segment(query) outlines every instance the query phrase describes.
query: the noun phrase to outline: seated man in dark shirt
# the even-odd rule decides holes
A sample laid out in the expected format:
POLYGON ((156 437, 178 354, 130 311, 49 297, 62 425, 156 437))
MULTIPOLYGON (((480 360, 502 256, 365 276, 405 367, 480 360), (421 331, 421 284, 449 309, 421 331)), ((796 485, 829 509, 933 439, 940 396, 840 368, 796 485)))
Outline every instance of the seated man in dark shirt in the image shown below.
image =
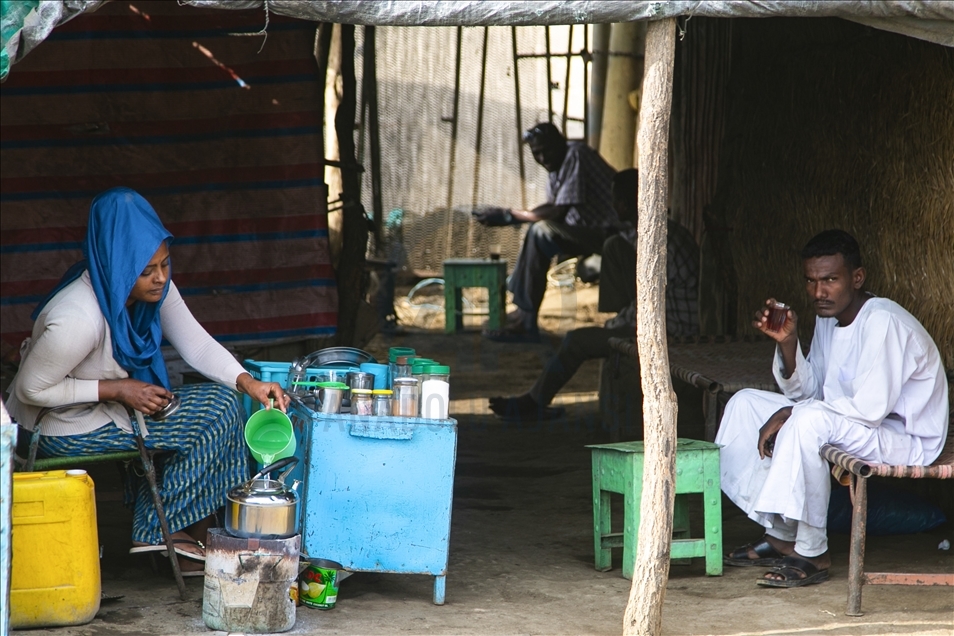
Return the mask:
POLYGON ((508 316, 507 328, 500 332, 490 332, 485 335, 492 339, 502 341, 539 342, 537 316, 546 288, 546 275, 553 257, 559 255, 568 257, 601 254, 605 239, 619 230, 618 218, 611 199, 611 181, 615 171, 592 148, 581 142, 568 142, 554 125, 541 122, 526 132, 524 138, 537 162, 549 172, 545 202, 531 210, 492 208, 476 213, 475 218, 484 225, 493 226, 532 222, 508 283, 517 310, 508 316))
MULTIPOLYGON (((609 320, 604 327, 589 327, 569 331, 556 355, 547 362, 543 371, 529 391, 519 396, 490 398, 490 408, 495 414, 509 420, 551 419, 560 415, 563 410, 547 406, 586 360, 607 357, 612 353, 609 344, 610 337, 633 337, 635 333, 635 229, 637 208, 638 172, 634 169, 627 169, 614 176, 612 189, 614 205, 623 225, 622 231, 606 240, 603 246, 599 306, 600 311, 618 311, 617 316, 609 320)), ((667 228, 667 276, 666 299, 667 333, 672 336, 698 335, 698 284, 699 250, 692 235, 675 221, 669 220, 667 228)))

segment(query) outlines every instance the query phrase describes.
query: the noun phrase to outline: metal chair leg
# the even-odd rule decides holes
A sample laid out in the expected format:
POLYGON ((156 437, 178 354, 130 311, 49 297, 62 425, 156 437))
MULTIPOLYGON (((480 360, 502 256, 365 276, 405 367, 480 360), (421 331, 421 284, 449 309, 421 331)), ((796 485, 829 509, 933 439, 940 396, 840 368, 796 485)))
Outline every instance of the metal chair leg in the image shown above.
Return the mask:
POLYGON ((142 436, 137 434, 137 443, 156 510, 162 533, 180 596, 183 600, 187 600, 187 595, 184 580, 181 573, 171 534, 169 529, 157 483, 155 467, 151 454, 146 448, 142 436))
POLYGON ((52 409, 44 408, 39 411, 31 436, 28 455, 24 468, 25 472, 33 472, 34 465, 36 460, 41 433, 41 423, 43 419, 52 409))

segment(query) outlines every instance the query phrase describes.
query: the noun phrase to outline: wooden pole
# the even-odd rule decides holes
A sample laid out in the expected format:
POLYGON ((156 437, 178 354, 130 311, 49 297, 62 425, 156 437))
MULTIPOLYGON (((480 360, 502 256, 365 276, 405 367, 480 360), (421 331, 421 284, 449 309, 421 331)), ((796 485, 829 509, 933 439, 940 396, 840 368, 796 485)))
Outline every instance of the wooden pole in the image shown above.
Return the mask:
POLYGON ((520 90, 519 71, 519 61, 517 31, 517 27, 511 27, 512 47, 513 71, 515 90, 515 116, 517 132, 517 148, 519 172, 521 188, 521 199, 522 209, 527 209, 526 177, 525 173, 524 152, 524 147, 521 141, 523 130, 520 90))
POLYGON ((593 41, 591 78, 589 85, 589 90, 587 132, 587 139, 590 146, 598 150, 600 146, 604 105, 604 96, 607 72, 607 64, 611 24, 595 24, 593 28, 594 34, 593 41))
POLYGON ((325 131, 325 102, 324 95, 327 79, 329 64, 329 58, 333 28, 333 23, 320 23, 316 33, 315 55, 318 68, 318 76, 322 92, 322 99, 317 101, 318 121, 320 122, 322 143, 319 149, 319 155, 322 166, 322 174, 324 174, 325 149, 324 145, 325 131))
POLYGON ((629 102, 629 93, 639 87, 643 77, 643 65, 642 61, 645 33, 645 25, 641 22, 612 24, 604 93, 601 137, 599 151, 601 155, 614 169, 619 170, 633 167, 634 149, 636 138, 636 116, 629 102))
POLYGON ((376 42, 374 26, 364 26, 364 42, 363 93, 368 107, 368 123, 371 176, 372 188, 372 207, 374 223, 375 253, 379 256, 383 255, 385 251, 383 243, 383 227, 384 223, 382 195, 380 139, 379 104, 377 85, 376 68, 376 42))
POLYGON ((354 125, 356 106, 356 82, 354 62, 355 44, 355 26, 340 25, 342 94, 335 117, 335 122, 341 166, 342 190, 342 251, 337 270, 337 279, 339 303, 338 313, 337 344, 344 346, 352 346, 356 331, 357 315, 363 292, 362 284, 368 233, 368 223, 360 198, 359 168, 355 158, 354 125))
POLYGON ((637 308, 637 341, 640 361, 645 429, 645 455, 636 564, 623 623, 623 635, 653 635, 661 633, 663 604, 669 572, 675 487, 676 425, 677 407, 669 371, 665 314, 666 250, 666 212, 668 201, 668 138, 671 109, 675 30, 675 19, 666 19, 648 23, 640 123, 638 137, 640 175, 636 274, 637 308))

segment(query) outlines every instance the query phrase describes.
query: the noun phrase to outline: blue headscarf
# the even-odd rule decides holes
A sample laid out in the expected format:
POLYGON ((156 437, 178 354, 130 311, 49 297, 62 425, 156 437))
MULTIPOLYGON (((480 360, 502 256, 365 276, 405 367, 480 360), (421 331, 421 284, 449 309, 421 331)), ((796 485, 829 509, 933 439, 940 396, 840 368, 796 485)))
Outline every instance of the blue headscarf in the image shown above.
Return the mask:
POLYGON ((159 311, 169 289, 168 280, 160 301, 155 303, 137 301, 127 310, 126 303, 137 280, 163 241, 171 242, 172 236, 163 225, 151 205, 140 195, 129 188, 119 187, 100 194, 92 201, 86 240, 83 250, 85 259, 70 268, 58 285, 33 313, 34 319, 53 296, 87 270, 101 310, 110 329, 114 359, 134 378, 170 389, 170 383, 160 347, 162 336, 159 311))

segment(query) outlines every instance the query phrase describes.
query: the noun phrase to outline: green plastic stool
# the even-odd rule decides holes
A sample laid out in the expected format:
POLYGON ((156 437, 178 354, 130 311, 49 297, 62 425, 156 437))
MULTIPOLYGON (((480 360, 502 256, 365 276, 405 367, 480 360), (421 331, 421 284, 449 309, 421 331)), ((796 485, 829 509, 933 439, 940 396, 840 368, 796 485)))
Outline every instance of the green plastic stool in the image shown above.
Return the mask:
MULTIPOLYGON (((611 570, 611 549, 623 547, 622 576, 631 580, 634 571, 640 514, 644 452, 643 442, 639 441, 587 446, 592 449, 592 475, 594 526, 595 569, 601 571, 611 570), (611 532, 610 492, 622 494, 624 498, 624 532, 611 532)), ((715 443, 680 438, 677 443, 675 497, 671 559, 675 560, 696 557, 706 557, 706 575, 717 576, 722 575, 722 529, 719 448, 715 443), (689 493, 702 493, 705 525, 704 538, 690 538, 688 499, 689 493)))
POLYGON ((492 330, 502 329, 505 319, 506 297, 506 282, 507 260, 466 259, 448 259, 443 262, 444 291, 445 299, 445 333, 455 333, 463 330, 462 289, 468 287, 479 287, 488 289, 489 311, 487 329, 492 330))

